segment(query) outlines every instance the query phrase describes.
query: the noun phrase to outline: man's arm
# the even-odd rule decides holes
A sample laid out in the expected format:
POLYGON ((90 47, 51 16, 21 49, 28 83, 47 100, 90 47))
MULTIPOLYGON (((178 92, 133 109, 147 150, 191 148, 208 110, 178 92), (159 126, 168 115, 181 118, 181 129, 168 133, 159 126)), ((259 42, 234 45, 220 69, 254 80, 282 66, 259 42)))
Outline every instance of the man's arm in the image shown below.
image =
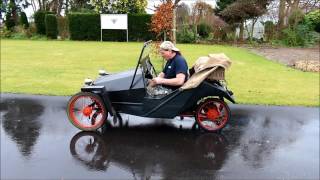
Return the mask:
MULTIPOLYGON (((156 83, 157 84, 161 84, 173 86, 180 86, 184 84, 185 78, 185 74, 181 73, 180 73, 176 75, 176 78, 168 79, 162 78, 164 77, 159 77, 159 76, 156 78, 154 78, 154 80, 156 83)), ((158 74, 160 75, 162 73, 158 74)))

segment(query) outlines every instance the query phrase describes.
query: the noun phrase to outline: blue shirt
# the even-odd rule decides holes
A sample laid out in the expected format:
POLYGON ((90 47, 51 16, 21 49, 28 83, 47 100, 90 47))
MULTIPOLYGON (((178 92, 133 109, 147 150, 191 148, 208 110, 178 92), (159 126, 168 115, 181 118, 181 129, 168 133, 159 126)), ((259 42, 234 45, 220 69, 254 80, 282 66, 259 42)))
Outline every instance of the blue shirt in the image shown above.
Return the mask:
POLYGON ((172 58, 173 59, 168 60, 163 71, 164 75, 165 74, 164 78, 169 79, 176 78, 176 75, 180 73, 183 73, 185 76, 185 81, 183 82, 186 82, 188 77, 188 68, 186 60, 181 55, 177 54, 172 58))

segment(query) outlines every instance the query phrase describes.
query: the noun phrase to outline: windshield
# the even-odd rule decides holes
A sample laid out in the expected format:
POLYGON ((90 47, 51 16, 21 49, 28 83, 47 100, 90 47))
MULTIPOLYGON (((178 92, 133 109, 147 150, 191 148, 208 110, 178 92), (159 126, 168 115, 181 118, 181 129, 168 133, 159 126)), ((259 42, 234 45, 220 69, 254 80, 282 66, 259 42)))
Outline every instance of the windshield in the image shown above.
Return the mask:
POLYGON ((142 62, 146 59, 150 59, 149 55, 150 55, 152 47, 151 47, 152 45, 150 41, 149 41, 145 43, 142 54, 141 53, 140 63, 144 63, 142 62))

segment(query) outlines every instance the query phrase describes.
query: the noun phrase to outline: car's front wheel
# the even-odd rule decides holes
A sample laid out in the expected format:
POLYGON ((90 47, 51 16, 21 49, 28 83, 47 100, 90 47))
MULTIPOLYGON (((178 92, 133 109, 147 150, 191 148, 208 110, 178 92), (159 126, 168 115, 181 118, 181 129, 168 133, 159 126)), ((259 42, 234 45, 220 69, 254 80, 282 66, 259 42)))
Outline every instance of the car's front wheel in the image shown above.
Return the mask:
POLYGON ((71 123, 78 128, 84 131, 92 131, 96 130, 101 127, 104 123, 107 117, 108 113, 106 110, 104 103, 101 98, 97 95, 92 93, 86 92, 81 92, 77 94, 73 96, 72 96, 68 103, 67 111, 68 117, 71 123))

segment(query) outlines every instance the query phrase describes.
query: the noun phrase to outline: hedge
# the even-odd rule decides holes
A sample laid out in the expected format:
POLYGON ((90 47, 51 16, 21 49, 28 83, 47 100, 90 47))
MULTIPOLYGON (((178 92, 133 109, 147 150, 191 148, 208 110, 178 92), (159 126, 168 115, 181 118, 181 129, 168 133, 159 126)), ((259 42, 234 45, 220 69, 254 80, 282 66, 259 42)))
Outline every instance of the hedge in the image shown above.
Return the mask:
POLYGON ((29 23, 25 12, 21 12, 20 15, 20 23, 26 30, 29 26, 29 23))
MULTIPOLYGON (((68 15, 69 23, 69 27, 70 39, 75 40, 100 40, 100 14, 76 13, 71 13, 68 15)), ((151 21, 151 15, 145 14, 128 14, 128 21, 129 41, 143 41, 151 39, 154 39, 155 36, 149 31, 149 25, 151 21)), ((126 30, 103 30, 102 37, 104 41, 126 41, 126 30)))
POLYGON ((99 40, 100 38, 100 16, 99 14, 79 13, 71 13, 68 15, 69 25, 69 29, 70 39, 75 40, 99 40))
POLYGON ((51 14, 46 14, 45 17, 45 22, 46 36, 49 38, 53 39, 57 39, 58 32, 57 23, 57 19, 55 15, 51 14))
POLYGON ((46 34, 45 23, 45 15, 48 14, 54 14, 54 13, 46 11, 38 11, 34 14, 35 26, 36 24, 37 33, 40 34, 44 35, 46 34))

